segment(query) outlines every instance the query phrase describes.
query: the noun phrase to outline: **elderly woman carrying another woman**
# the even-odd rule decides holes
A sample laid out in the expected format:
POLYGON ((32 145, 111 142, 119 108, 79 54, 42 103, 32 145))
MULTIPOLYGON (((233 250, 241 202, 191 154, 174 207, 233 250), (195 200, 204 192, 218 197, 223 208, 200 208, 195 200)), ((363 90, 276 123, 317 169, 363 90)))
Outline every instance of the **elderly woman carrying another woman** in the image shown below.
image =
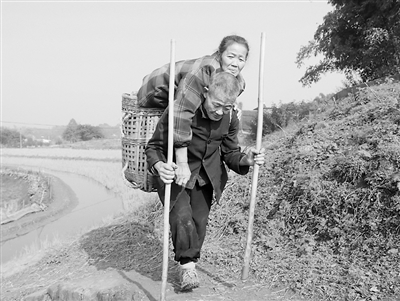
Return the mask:
MULTIPOLYGON (((196 59, 176 62, 174 114, 174 161, 171 165, 166 163, 167 123, 168 110, 165 111, 158 124, 155 132, 146 147, 147 162, 151 172, 158 175, 160 179, 157 184, 157 191, 161 200, 164 204, 165 183, 171 183, 170 226, 174 248, 175 261, 179 262, 181 271, 181 290, 189 290, 199 286, 195 265, 199 258, 206 232, 206 227, 214 190, 217 201, 219 199, 227 181, 227 174, 223 162, 231 169, 240 174, 246 174, 251 165, 263 163, 263 152, 241 153, 237 137, 239 126, 237 112, 233 109, 236 98, 244 91, 245 83, 240 73, 246 63, 249 47, 245 39, 236 35, 224 37, 216 53, 196 59)), ((159 107, 164 108, 168 106, 170 66, 167 64, 147 75, 137 95, 139 105, 143 107, 159 107)))

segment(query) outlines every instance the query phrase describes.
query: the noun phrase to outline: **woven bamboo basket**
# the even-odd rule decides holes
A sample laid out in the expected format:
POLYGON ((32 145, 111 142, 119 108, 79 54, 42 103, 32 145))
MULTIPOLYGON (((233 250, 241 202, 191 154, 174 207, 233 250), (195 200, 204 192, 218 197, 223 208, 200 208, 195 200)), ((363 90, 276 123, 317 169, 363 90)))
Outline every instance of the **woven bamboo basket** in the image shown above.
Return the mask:
POLYGON ((138 106, 137 101, 136 92, 130 94, 126 93, 122 94, 122 121, 121 125, 122 149, 122 176, 125 182, 129 187, 142 190, 148 192, 152 192, 156 191, 155 184, 155 177, 149 173, 147 166, 145 151, 146 144, 151 137, 162 114, 165 109, 143 108, 138 106))

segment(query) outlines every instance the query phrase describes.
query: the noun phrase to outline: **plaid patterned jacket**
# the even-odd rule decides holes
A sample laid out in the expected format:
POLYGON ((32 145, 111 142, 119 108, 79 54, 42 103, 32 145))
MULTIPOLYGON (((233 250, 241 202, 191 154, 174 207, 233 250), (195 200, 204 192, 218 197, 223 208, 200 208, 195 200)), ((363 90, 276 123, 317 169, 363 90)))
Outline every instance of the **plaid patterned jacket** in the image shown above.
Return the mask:
MULTIPOLYGON (((174 147, 186 147, 190 145, 192 138, 191 124, 195 113, 202 103, 202 97, 206 87, 208 87, 211 78, 214 74, 222 71, 218 58, 217 52, 213 54, 201 57, 196 59, 179 61, 175 63, 175 76, 174 127, 174 147)), ((168 103, 170 68, 169 63, 152 72, 143 79, 143 83, 137 94, 139 105, 143 107, 157 107, 166 108, 168 103)), ((242 88, 239 95, 245 90, 245 82, 240 73, 237 77, 242 88)))

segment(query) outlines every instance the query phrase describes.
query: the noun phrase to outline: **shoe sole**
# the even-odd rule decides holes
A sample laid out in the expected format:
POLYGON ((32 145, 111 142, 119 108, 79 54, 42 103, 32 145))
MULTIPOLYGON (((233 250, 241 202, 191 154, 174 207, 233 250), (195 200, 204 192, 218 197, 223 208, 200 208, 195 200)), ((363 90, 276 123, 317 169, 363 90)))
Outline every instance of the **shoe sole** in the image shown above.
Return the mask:
POLYGON ((194 283, 192 284, 188 284, 184 286, 181 287, 181 291, 186 291, 194 289, 199 287, 199 283, 194 283))

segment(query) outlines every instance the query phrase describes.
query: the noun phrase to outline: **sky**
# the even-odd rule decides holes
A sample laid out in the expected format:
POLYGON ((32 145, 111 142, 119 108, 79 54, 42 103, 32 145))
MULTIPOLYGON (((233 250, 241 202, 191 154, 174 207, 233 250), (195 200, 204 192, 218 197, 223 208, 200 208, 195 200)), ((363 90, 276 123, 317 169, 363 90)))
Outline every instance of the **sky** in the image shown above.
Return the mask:
POLYGON ((249 58, 242 72, 246 82, 246 89, 238 99, 243 105, 243 110, 251 110, 258 107, 261 34, 265 32, 265 44, 262 91, 262 102, 267 106, 296 101, 310 101, 321 93, 327 94, 338 92, 343 85, 344 75, 337 73, 328 74, 310 87, 303 87, 299 81, 308 65, 317 61, 310 61, 300 69, 295 63, 297 51, 312 39, 317 27, 323 22, 323 18, 333 7, 325 1, 123 1, 5 1, 1 0, 1 120, 3 126, 67 125, 73 117, 79 124, 101 125, 105 123, 113 126, 120 123, 122 94, 138 90, 144 77, 153 70, 170 62, 170 41, 175 40, 175 61, 197 58, 215 52, 224 36, 238 34, 248 40, 250 48, 249 58))

